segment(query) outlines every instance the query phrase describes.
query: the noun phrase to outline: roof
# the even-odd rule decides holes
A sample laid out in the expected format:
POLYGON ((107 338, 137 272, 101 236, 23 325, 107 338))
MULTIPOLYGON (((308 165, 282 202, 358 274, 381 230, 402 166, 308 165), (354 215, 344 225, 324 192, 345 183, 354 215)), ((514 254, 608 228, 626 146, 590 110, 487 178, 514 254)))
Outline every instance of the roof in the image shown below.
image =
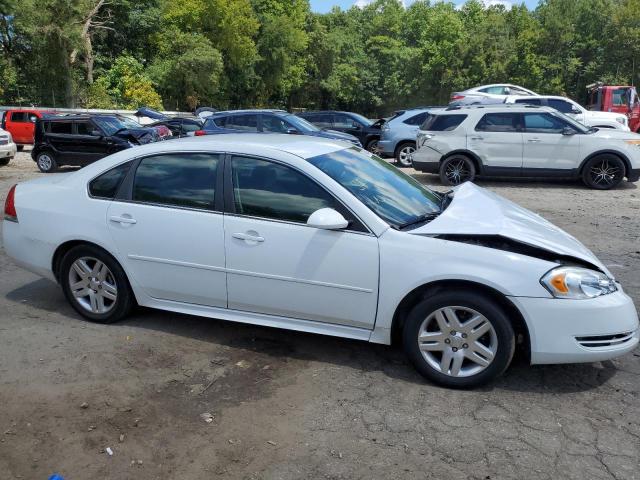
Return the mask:
POLYGON ((238 110, 229 110, 213 112, 210 116, 211 117, 217 116, 221 114, 231 114, 254 113, 283 113, 287 114, 290 113, 284 110, 276 109, 242 109, 238 110))
POLYGON ((538 105, 520 104, 510 104, 500 103, 498 104, 466 105, 459 105, 450 107, 435 113, 451 113, 457 111, 480 110, 486 109, 487 110, 514 110, 519 111, 538 110, 555 112, 556 110, 552 108, 538 105))
POLYGON ((231 134, 219 134, 194 137, 189 137, 162 142, 151 143, 135 147, 135 151, 145 155, 162 152, 200 150, 220 151, 241 153, 245 150, 260 149, 265 152, 271 150, 290 153, 305 159, 351 147, 352 145, 344 141, 301 135, 258 133, 235 133, 231 134))
POLYGON ((52 121, 78 120, 87 120, 92 118, 109 117, 124 117, 119 114, 72 114, 68 115, 60 114, 55 114, 46 118, 47 120, 52 121))

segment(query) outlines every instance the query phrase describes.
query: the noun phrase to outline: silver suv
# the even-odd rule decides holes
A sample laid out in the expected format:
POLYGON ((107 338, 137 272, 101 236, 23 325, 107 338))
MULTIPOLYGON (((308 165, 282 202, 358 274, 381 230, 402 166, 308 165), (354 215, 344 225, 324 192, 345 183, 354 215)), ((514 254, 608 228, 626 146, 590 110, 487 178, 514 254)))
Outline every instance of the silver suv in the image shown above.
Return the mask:
POLYGON ((567 116, 551 108, 526 105, 502 105, 451 107, 447 109, 431 111, 419 131, 417 137, 417 149, 412 155, 414 169, 429 173, 438 173, 443 184, 454 185, 473 180, 477 176, 557 177, 580 178, 589 187, 599 189, 610 189, 619 184, 625 177, 630 181, 637 181, 640 177, 640 135, 619 130, 586 127, 567 116))

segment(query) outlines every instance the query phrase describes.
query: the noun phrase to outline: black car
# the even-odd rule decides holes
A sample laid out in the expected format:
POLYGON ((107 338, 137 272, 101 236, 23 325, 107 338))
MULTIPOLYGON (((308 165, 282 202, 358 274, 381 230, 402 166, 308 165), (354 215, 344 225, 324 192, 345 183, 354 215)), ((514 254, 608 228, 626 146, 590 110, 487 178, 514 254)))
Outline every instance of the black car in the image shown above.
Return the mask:
POLYGON ((246 110, 222 111, 213 113, 206 119, 202 131, 197 134, 252 133, 262 133, 269 134, 274 133, 285 134, 304 135, 351 142, 358 147, 362 146, 358 138, 346 133, 338 131, 321 129, 298 116, 282 110, 256 109, 246 110))
POLYGON ((381 127, 385 120, 372 121, 357 113, 340 111, 308 111, 295 114, 322 129, 327 129, 344 132, 354 136, 359 139, 362 145, 368 150, 372 152, 377 152, 377 145, 381 135, 381 127))
POLYGON ((31 155, 41 172, 52 172, 62 165, 84 166, 118 151, 138 145, 158 141, 158 135, 155 129, 142 127, 134 121, 117 115, 67 115, 39 119, 36 123, 34 145, 31 155))

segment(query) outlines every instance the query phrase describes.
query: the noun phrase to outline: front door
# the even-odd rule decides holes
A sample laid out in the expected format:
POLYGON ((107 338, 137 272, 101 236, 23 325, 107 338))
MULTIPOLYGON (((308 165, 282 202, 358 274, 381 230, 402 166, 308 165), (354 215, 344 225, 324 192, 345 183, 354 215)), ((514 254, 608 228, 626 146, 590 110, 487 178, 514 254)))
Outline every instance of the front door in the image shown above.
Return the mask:
POLYGON ((106 156, 108 146, 106 137, 102 133, 92 122, 88 120, 74 122, 76 141, 72 146, 79 164, 83 166, 106 156))
POLYGON ((372 329, 376 315, 378 286, 379 259, 377 238, 353 217, 346 208, 322 187, 303 173, 283 164, 262 159, 233 156, 227 169, 231 178, 225 179, 225 187, 231 190, 225 216, 225 244, 227 255, 228 305, 232 309, 372 329), (325 207, 333 208, 341 212, 351 223, 345 230, 333 231, 309 227, 305 223, 312 212, 325 207))
POLYGON ((334 114, 333 123, 333 129, 336 130, 353 135, 354 136, 364 143, 363 133, 364 131, 364 127, 350 116, 343 114, 334 114))
POLYGON ((485 114, 479 121, 473 131, 467 132, 467 142, 469 150, 477 154, 481 160, 486 174, 519 174, 522 166, 523 158, 523 139, 520 126, 521 118, 520 114, 515 112, 499 113, 499 112, 485 114))
POLYGON ((219 205, 223 201, 216 198, 222 154, 173 153, 144 157, 126 178, 123 198, 117 198, 109 207, 106 220, 117 248, 131 275, 149 296, 158 299, 217 307, 227 306, 223 220, 219 205))
POLYGON ((580 152, 580 134, 567 122, 560 117, 547 112, 524 113, 524 131, 523 135, 524 143, 524 161, 523 166, 526 174, 546 174, 555 175, 569 174, 579 166, 580 152), (573 135, 563 134, 566 128, 572 131, 573 135))

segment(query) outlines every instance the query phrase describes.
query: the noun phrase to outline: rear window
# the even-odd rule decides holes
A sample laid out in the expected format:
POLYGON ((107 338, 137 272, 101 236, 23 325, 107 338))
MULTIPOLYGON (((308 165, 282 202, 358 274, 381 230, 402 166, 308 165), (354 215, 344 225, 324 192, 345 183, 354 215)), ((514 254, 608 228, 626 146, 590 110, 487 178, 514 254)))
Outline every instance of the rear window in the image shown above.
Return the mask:
POLYGON ((457 115, 429 115, 421 128, 422 130, 433 131, 451 131, 457 128, 467 117, 467 115, 455 114, 457 115))
POLYGON ((411 117, 406 120, 402 122, 409 125, 421 125, 425 121, 428 114, 428 112, 424 112, 419 114, 418 114, 411 117))
POLYGON ((117 166, 99 176, 90 182, 89 187, 90 196, 105 199, 111 199, 115 198, 119 187, 130 168, 132 162, 127 162, 127 163, 117 166))

